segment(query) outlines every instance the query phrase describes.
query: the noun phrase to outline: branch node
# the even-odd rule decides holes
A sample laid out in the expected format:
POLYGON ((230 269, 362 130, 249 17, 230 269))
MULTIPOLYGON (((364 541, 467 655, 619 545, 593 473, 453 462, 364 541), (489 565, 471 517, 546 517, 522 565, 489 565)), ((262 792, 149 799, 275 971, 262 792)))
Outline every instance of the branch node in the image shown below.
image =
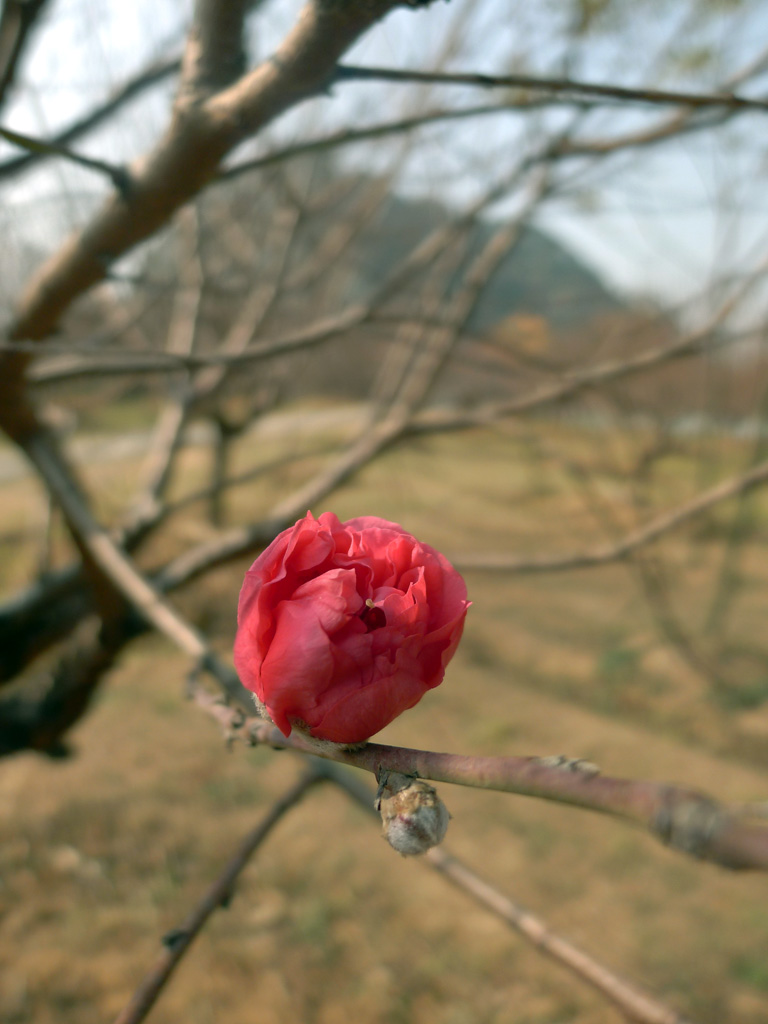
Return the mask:
POLYGON ((187 700, 192 700, 196 698, 199 690, 199 684, 200 678, 205 668, 205 663, 204 658, 200 657, 194 661, 186 676, 184 688, 184 695, 187 700))
POLYGON ((172 951, 189 938, 189 933, 185 929, 179 928, 171 930, 161 937, 161 942, 163 946, 172 951))
POLYGON ((651 829, 666 845, 700 859, 708 859, 714 838, 724 826, 726 818, 719 804, 703 796, 692 794, 678 800, 669 800, 660 809, 651 823, 651 829))
POLYGON ((111 178, 116 189, 125 203, 129 202, 132 196, 133 188, 133 178, 128 170, 126 166, 117 166, 112 169, 111 178))
POLYGON ((533 759, 535 763, 547 768, 556 768, 567 772, 576 773, 586 777, 592 777, 600 774, 601 770, 598 765, 581 758, 572 758, 562 754, 560 755, 554 755, 538 757, 533 759))

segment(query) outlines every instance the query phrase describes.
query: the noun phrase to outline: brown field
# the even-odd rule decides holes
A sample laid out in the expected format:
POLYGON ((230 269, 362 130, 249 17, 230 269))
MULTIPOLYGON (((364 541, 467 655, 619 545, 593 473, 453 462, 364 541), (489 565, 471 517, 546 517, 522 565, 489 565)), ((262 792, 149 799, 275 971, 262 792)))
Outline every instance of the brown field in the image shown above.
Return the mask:
MULTIPOLYGON (((180 922, 250 827, 302 770, 294 755, 263 750, 227 752, 215 725, 182 699, 186 661, 155 635, 128 647, 90 712, 71 735, 76 755, 59 763, 28 754, 0 762, 0 1020, 5 1024, 96 1024, 113 1018, 159 952, 161 936, 180 922)), ((242 876, 230 907, 215 914, 149 1017, 158 1024, 343 1024, 600 1024, 620 1019, 600 998, 419 862, 402 859, 383 843, 374 821, 328 786, 314 791, 279 825, 242 876)), ((379 736, 382 741, 465 753, 566 754, 596 761, 607 773, 686 783, 736 802, 766 799, 768 779, 768 677, 764 625, 768 611, 768 503, 759 493, 741 510, 745 524, 728 622, 728 685, 714 685, 660 635, 635 569, 629 566, 538 576, 467 574, 472 607, 464 640, 443 685, 379 736)), ((550 926, 696 1021, 757 1024, 768 1019, 768 878, 730 873, 686 859, 621 823, 534 800, 442 786, 453 819, 445 845, 503 892, 545 918, 550 926)), ((411 440, 366 468, 327 505, 343 518, 369 512, 394 519, 450 555, 565 553, 631 527, 636 509, 625 473, 648 438, 592 433, 559 422, 531 421, 494 430, 411 440), (594 485, 585 490, 579 466, 588 468, 594 485)), ((670 568, 671 599, 683 623, 702 634, 733 519, 733 503, 668 537, 653 549, 670 568)), ((680 444, 655 462, 639 494, 645 518, 748 464, 750 445, 713 438, 680 444)), ((35 565, 43 502, 35 483, 21 479, 1 489, 0 582, 10 593, 35 565)), ((242 563, 221 571, 175 600, 226 654, 230 647, 242 563)), ((233 492, 228 511, 233 523, 257 517, 321 461, 310 456, 233 492)), ((102 512, 118 509, 137 467, 136 460, 109 461, 86 469, 105 495, 102 512)), ((142 564, 205 536, 210 529, 194 506, 172 522, 142 564)), ((205 483, 206 454, 196 447, 185 452, 177 492, 205 483)), ((259 441, 258 456, 265 461, 300 444, 293 436, 259 441)), ((255 456, 252 438, 238 450, 236 471, 255 456)), ((57 559, 66 558, 66 541, 57 537, 57 559)))

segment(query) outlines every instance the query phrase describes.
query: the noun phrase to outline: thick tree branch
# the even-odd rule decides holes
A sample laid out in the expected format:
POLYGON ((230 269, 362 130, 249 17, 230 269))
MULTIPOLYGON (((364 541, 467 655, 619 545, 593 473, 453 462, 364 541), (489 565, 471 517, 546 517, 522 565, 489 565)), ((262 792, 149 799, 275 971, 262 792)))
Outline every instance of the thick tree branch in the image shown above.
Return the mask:
MULTIPOLYGON (((365 4, 338 3, 331 0, 309 0, 293 30, 272 58, 234 84, 201 103, 180 102, 168 131, 155 150, 129 168, 131 191, 128 201, 120 195, 113 195, 85 229, 71 238, 30 283, 8 335, 13 339, 41 340, 51 333, 72 301, 94 284, 103 279, 114 260, 154 233, 173 213, 213 179, 224 156, 238 143, 302 100, 325 89, 340 56, 366 29, 396 6, 396 0, 373 0, 365 4)), ((39 431, 37 419, 25 393, 23 374, 30 356, 13 353, 0 359, 0 424, 14 440, 39 431)))
POLYGON ((189 656, 214 674, 223 690, 235 701, 249 706, 247 696, 236 675, 215 657, 204 636, 177 613, 164 599, 156 588, 148 582, 107 532, 95 522, 84 498, 53 453, 45 437, 31 439, 27 445, 26 452, 38 471, 48 490, 62 509, 89 568, 96 573, 99 589, 106 592, 107 597, 96 602, 100 610, 103 604, 111 605, 118 598, 118 606, 110 615, 119 625, 123 602, 135 610, 139 617, 149 623, 189 656))
POLYGON ((93 615, 83 619, 68 639, 55 668, 38 672, 29 679, 26 686, 0 699, 0 757, 30 749, 55 756, 66 752, 64 736, 86 711, 100 683, 121 649, 135 634, 130 621, 112 622, 107 629, 101 619, 93 615))
POLYGON ((108 264, 156 231, 171 215, 213 178, 224 155, 242 140, 300 101, 324 89, 339 57, 367 29, 396 5, 395 0, 377 0, 364 4, 343 4, 309 0, 292 32, 274 55, 254 71, 200 105, 180 104, 167 134, 155 150, 131 167, 132 195, 129 204, 114 196, 80 235, 76 236, 43 268, 28 290, 9 335, 13 338, 38 340, 50 333, 62 312, 76 296, 104 277, 108 264))
POLYGON ((674 785, 604 776, 595 767, 576 760, 545 757, 479 757, 434 752, 370 743, 355 751, 316 745, 294 732, 287 738, 270 723, 255 717, 243 719, 241 712, 224 705, 197 685, 193 691, 195 702, 233 735, 242 736, 247 742, 312 754, 378 774, 383 768, 428 780, 534 797, 604 813, 644 827, 665 844, 694 857, 731 869, 768 869, 768 821, 746 816, 741 808, 731 808, 698 791, 674 785))
POLYGON ((252 4, 251 0, 196 0, 193 22, 189 34, 182 63, 181 80, 177 104, 199 103, 217 91, 230 84, 245 71, 246 61, 243 33, 245 15, 252 4))
POLYGON ((30 586, 0 605, 0 685, 13 679, 38 655, 66 636, 80 620, 93 609, 92 595, 79 565, 71 565, 36 581, 30 586))

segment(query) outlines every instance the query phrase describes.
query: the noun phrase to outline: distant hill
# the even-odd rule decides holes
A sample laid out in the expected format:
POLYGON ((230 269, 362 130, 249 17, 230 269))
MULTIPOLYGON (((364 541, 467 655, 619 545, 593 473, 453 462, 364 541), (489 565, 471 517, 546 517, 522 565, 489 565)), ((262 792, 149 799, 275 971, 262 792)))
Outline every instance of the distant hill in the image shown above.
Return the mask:
MULTIPOLYGON (((501 259, 481 291, 476 306, 465 328, 468 335, 487 336, 516 320, 543 325, 549 339, 561 348, 570 349, 570 340, 587 332, 590 325, 603 317, 621 315, 628 307, 604 285, 599 276, 550 236, 532 227, 524 228, 511 252, 501 259)), ((321 288, 310 301, 326 314, 334 311, 326 303, 329 297, 341 305, 364 301, 419 244, 433 232, 451 223, 456 213, 435 200, 389 195, 355 238, 354 244, 326 273, 321 288)), ((321 352, 309 352, 294 361, 293 370, 284 387, 289 395, 318 392, 357 397, 368 393, 379 366, 385 345, 395 328, 368 328, 327 344, 321 352)), ((407 276, 390 303, 392 315, 417 317, 423 313, 424 292, 451 297, 475 258, 497 231, 500 223, 480 219, 459 230, 442 263, 407 276)), ((447 367, 432 397, 453 402, 509 393, 510 376, 499 376, 497 364, 463 342, 457 353, 458 359, 447 367)), ((344 206, 335 214, 343 219, 344 206)))
MULTIPOLYGON (((197 242, 205 272, 202 300, 196 322, 197 351, 215 350, 258 288, 277 278, 281 283, 256 337, 272 337, 336 314, 350 305, 367 300, 403 261, 433 232, 450 227, 450 242, 434 261, 407 273, 384 306, 389 320, 369 323, 317 347, 299 351, 275 361, 244 368, 232 376, 229 392, 270 395, 269 401, 318 394, 360 399, 370 392, 401 321, 422 316, 426 293, 431 304, 450 298, 465 279, 473 261, 498 230, 500 223, 481 219, 455 224, 456 212, 435 199, 406 197, 387 191, 387 183, 372 177, 327 173, 301 196, 302 214, 286 235, 280 221, 291 223, 280 181, 244 182, 206 194, 198 201, 197 242), (281 246, 287 242, 288 261, 281 267, 281 246)), ((485 283, 463 333, 490 339, 485 349, 492 349, 493 334, 511 324, 528 341, 546 336, 547 356, 555 349, 570 349, 570 339, 586 332, 598 318, 623 313, 625 306, 588 267, 555 240, 533 227, 526 227, 485 283)), ((128 330, 118 329, 109 345, 164 348, 174 313, 174 295, 190 240, 170 231, 154 240, 136 264, 135 284, 100 289, 75 307, 66 324, 70 338, 109 336, 110 321, 132 322, 128 330)), ((453 402, 508 393, 521 383, 507 372, 500 374, 492 353, 476 351, 463 341, 430 397, 453 402)), ((129 379, 88 385, 114 400, 115 390, 163 388, 162 380, 129 379)))
MULTIPOLYGON (((483 290, 478 306, 468 325, 469 332, 484 333, 514 313, 523 313, 544 316, 555 329, 580 327, 594 316, 623 309, 623 304, 588 267, 553 238, 534 228, 524 229, 515 247, 501 262, 483 290)), ((349 298, 358 299, 377 283, 430 232, 448 223, 454 215, 447 207, 433 200, 407 198, 393 195, 388 200, 375 220, 360 237, 356 262, 348 291, 349 298)), ((466 252, 453 273, 454 282, 463 279, 468 265, 499 227, 498 223, 478 219, 468 232, 466 252)))

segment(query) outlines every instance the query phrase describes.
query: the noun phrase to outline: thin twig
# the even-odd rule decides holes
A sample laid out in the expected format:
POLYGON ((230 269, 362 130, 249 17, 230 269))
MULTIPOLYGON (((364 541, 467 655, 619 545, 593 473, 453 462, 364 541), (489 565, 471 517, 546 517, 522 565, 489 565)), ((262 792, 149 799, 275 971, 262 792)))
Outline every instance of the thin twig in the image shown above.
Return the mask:
MULTIPOLYGON (((412 132, 416 129, 434 124, 501 114, 529 114, 531 110, 550 105, 551 101, 528 101, 512 100, 503 103, 483 104, 457 109, 436 109, 424 113, 382 122, 362 128, 345 129, 314 139, 296 143, 230 166, 219 174, 214 184, 226 182, 247 173, 265 169, 282 162, 324 151, 412 132)), ((583 106, 583 102, 572 100, 568 105, 583 106)))
POLYGON ((220 907, 226 906, 231 898, 234 884, 251 857, 284 815, 297 804, 310 788, 326 777, 326 773, 314 766, 276 802, 262 820, 245 838, 236 852, 193 910, 180 926, 167 934, 163 940, 164 949, 125 1007, 114 1020, 114 1024, 136 1024, 145 1019, 178 964, 213 912, 220 907))
POLYGON ((127 196, 130 188, 130 176, 125 168, 94 158, 79 154, 62 145, 34 138, 22 133, 0 126, 0 137, 12 144, 30 153, 62 158, 84 168, 98 173, 107 177, 122 195, 127 196))
POLYGON ((552 931, 542 919, 514 902, 485 881, 454 857, 439 849, 427 851, 426 858, 432 867, 503 920, 545 955, 570 971, 597 991, 617 1008, 625 1019, 643 1024, 686 1024, 687 1018, 615 974, 604 965, 564 938, 552 931))
POLYGON ((3 104, 14 83, 18 69, 39 20, 50 0, 5 0, 0 15, 0 105, 3 104))
POLYGON ((698 108, 719 108, 768 111, 768 100, 741 96, 731 93, 705 93, 652 89, 636 89, 609 84, 578 81, 565 78, 552 78, 521 75, 495 75, 459 72, 434 72, 339 65, 335 74, 336 81, 383 81, 406 84, 415 82, 448 85, 463 85, 484 88, 515 88, 560 93, 627 102, 637 102, 645 104, 684 106, 698 108))
MULTIPOLYGON (((103 123, 134 98, 140 96, 142 92, 171 76, 179 70, 181 63, 179 56, 147 66, 130 78, 112 94, 85 114, 72 121, 63 129, 47 140, 51 147, 66 147, 103 123)), ((42 152, 29 152, 0 163, 0 180, 11 177, 21 172, 40 160, 55 154, 55 149, 42 152)))
MULTIPOLYGON (((168 355, 182 358, 193 354, 199 337, 199 324, 205 279, 200 249, 200 230, 199 215, 195 205, 183 210, 179 219, 180 242, 186 253, 179 271, 179 287, 174 296, 165 350, 168 355)), ((153 509, 160 503, 170 480, 174 459, 181 441, 183 429, 186 424, 186 407, 184 397, 188 390, 189 383, 186 379, 179 383, 160 411, 156 419, 142 473, 144 483, 141 494, 136 501, 137 517, 146 521, 146 509, 153 509)))
POLYGON ((744 473, 723 481, 684 504, 661 514, 643 526, 632 531, 618 542, 560 556, 533 558, 482 557, 478 558, 457 556, 453 561, 464 571, 468 570, 517 574, 526 574, 591 568, 626 559, 639 549, 652 543, 716 505, 739 495, 744 494, 768 482, 768 459, 744 473))
MULTIPOLYGON (((358 327, 365 321, 367 313, 365 306, 350 306, 339 314, 318 320, 307 326, 252 345, 241 351, 222 351, 203 354, 182 355, 164 352, 127 354, 117 350, 112 353, 105 352, 91 357, 71 356, 72 348, 58 348, 69 353, 61 358, 31 369, 27 377, 35 383, 54 383, 86 377, 154 372, 177 372, 181 369, 201 369, 209 367, 224 367, 231 368, 286 354, 318 344, 358 327)), ((31 353, 40 351, 40 346, 26 342, 0 343, 0 353, 31 353)), ((57 351, 56 347, 46 346, 45 351, 57 351)))
MULTIPOLYGON (((455 885, 502 919, 535 948, 597 991, 617 1008, 626 1019, 643 1024, 686 1024, 686 1018, 626 980, 618 976, 603 964, 551 930, 541 918, 520 906, 481 878, 457 858, 440 848, 433 848, 425 854, 424 861, 455 885)), ((329 772, 329 780, 339 787, 362 808, 377 818, 370 791, 347 773, 337 769, 329 772)))
MULTIPOLYGON (((446 326, 444 318, 424 317, 402 317, 386 313, 366 313, 368 303, 346 307, 341 313, 322 318, 303 327, 259 341, 238 352, 216 351, 186 355, 147 349, 124 351, 117 349, 96 350, 92 347, 65 343, 50 343, 45 346, 45 357, 36 362, 26 374, 30 382, 37 384, 56 384, 81 378, 147 374, 177 374, 181 371, 207 368, 237 368, 310 347, 361 326, 367 322, 393 324, 446 326)), ((561 402, 576 391, 603 382, 604 364, 580 372, 578 382, 569 376, 556 385, 548 385, 521 400, 510 400, 503 406, 503 410, 526 411, 532 404, 561 402), (512 402, 526 402, 524 410, 512 402)), ((649 365, 645 352, 642 357, 611 364, 611 379, 645 369, 649 365)), ((0 340, 0 353, 38 354, 41 346, 34 342, 0 340)), ((687 350, 687 342, 682 352, 678 338, 674 343, 650 351, 658 352, 661 362, 697 353, 687 350)), ((747 329, 726 334, 716 340, 719 348, 755 335, 747 329)), ((475 415, 490 418, 484 405, 475 415)), ((449 412, 444 418, 447 426, 452 426, 453 420, 449 412)))

